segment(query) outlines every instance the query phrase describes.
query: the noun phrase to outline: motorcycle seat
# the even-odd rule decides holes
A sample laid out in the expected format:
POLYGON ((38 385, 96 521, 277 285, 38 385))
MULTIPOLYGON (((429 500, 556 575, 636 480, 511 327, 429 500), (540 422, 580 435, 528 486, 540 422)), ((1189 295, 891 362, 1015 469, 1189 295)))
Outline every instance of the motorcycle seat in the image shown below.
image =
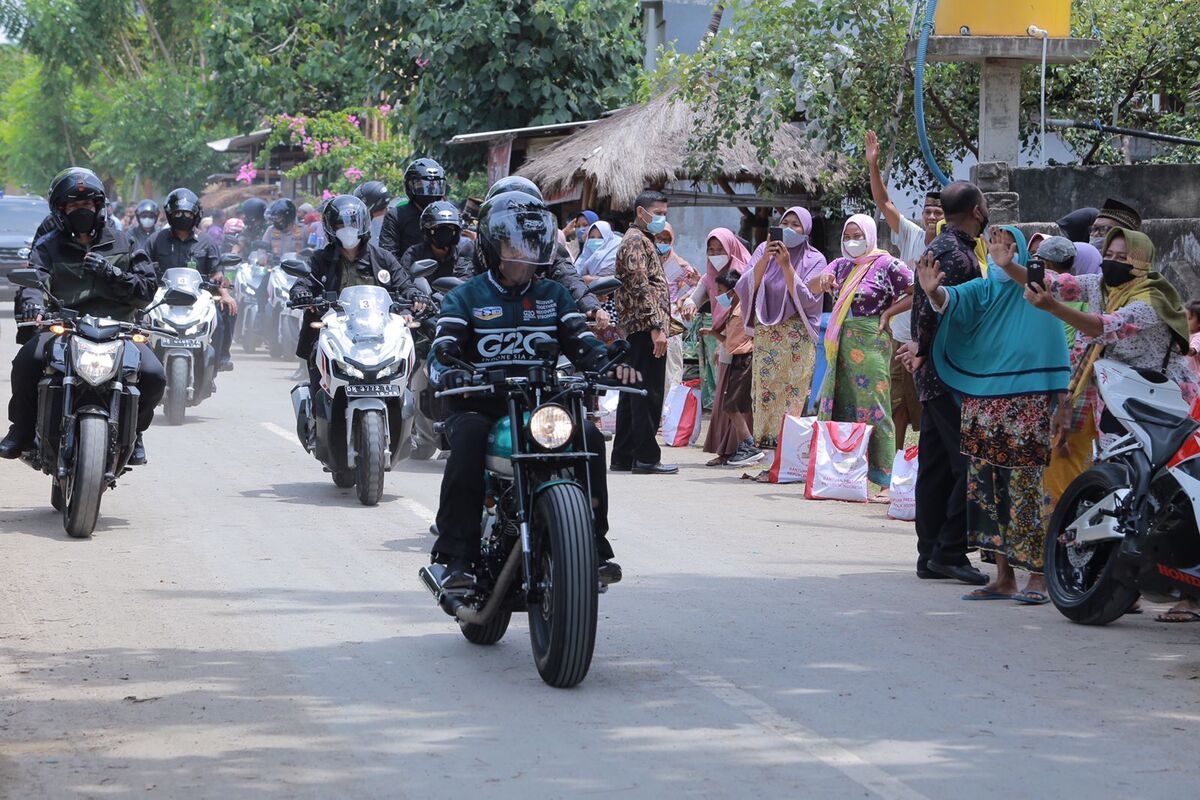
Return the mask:
POLYGON ((1200 423, 1185 416, 1180 416, 1156 407, 1144 401, 1134 398, 1125 400, 1124 409, 1134 421, 1144 426, 1151 440, 1152 446, 1150 456, 1151 461, 1157 468, 1170 460, 1188 438, 1200 427, 1200 423))

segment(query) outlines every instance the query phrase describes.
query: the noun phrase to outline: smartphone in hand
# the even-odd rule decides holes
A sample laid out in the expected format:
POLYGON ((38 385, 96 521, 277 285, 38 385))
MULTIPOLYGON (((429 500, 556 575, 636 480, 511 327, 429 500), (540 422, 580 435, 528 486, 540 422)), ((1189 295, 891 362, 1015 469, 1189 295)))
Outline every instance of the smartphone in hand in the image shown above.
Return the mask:
POLYGON ((768 233, 768 241, 782 241, 783 239, 782 226, 770 226, 768 233))
POLYGON ((1035 257, 1031 259, 1027 269, 1027 285, 1037 284, 1040 288, 1044 290, 1046 285, 1045 280, 1045 265, 1042 259, 1035 257))

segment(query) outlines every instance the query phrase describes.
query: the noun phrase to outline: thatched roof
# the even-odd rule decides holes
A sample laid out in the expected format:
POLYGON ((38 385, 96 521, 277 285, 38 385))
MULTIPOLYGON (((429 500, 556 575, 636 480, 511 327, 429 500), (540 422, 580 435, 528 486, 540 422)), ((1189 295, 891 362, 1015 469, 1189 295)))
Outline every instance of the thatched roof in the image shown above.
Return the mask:
MULTIPOLYGON (((671 94, 663 94, 644 105, 625 108, 538 153, 520 168, 517 173, 534 181, 547 195, 562 193, 582 184, 586 203, 607 199, 612 208, 625 209, 641 189, 670 182, 698 178, 685 169, 689 142, 696 128, 696 110, 671 94)), ((770 170, 760 162, 753 142, 746 135, 721 150, 721 177, 730 181, 760 183, 769 172, 780 192, 819 195, 824 185, 838 182, 848 174, 841 156, 817 151, 794 125, 783 125, 775 137, 773 154, 778 163, 770 170)))

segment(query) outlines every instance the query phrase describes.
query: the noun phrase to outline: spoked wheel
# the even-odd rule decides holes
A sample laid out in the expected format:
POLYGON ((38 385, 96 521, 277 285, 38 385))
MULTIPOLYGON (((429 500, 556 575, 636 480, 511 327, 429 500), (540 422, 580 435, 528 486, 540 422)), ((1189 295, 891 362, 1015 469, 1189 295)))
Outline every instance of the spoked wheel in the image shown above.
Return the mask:
POLYGON ((360 413, 356 419, 355 436, 356 459, 355 470, 355 483, 359 500, 363 505, 372 506, 377 504, 382 497, 385 471, 386 458, 387 432, 382 412, 376 410, 368 410, 360 413))
POLYGON ((79 418, 73 468, 65 485, 63 515, 65 531, 73 538, 90 538, 96 525, 104 481, 108 431, 107 421, 101 417, 85 415, 79 418))
POLYGON ((574 484, 557 484, 548 488, 538 496, 533 514, 539 550, 536 554, 534 579, 539 587, 542 602, 529 608, 530 638, 537 669, 545 683, 558 688, 568 688, 578 684, 587 676, 593 653, 597 623, 598 591, 598 564, 593 533, 590 504, 582 489, 574 484))
POLYGON ((1109 464, 1098 464, 1087 470, 1071 483, 1061 497, 1053 514, 1046 539, 1044 567, 1049 596, 1058 610, 1069 619, 1080 624, 1103 625, 1112 622, 1127 612, 1140 595, 1137 589, 1117 580, 1114 574, 1121 541, 1108 541, 1077 546, 1063 541, 1066 529, 1072 522, 1116 489, 1127 484, 1125 474, 1119 467, 1109 464))
POLYGON ((174 426, 181 425, 185 418, 187 403, 187 388, 190 366, 187 360, 181 357, 175 357, 168 361, 167 385, 165 395, 165 413, 167 424, 174 426))

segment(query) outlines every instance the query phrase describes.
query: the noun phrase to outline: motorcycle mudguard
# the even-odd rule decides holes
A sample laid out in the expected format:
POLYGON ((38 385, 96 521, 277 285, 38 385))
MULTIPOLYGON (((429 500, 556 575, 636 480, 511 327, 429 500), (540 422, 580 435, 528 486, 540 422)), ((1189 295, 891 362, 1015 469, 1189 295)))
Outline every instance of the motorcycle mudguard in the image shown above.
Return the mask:
POLYGON ((307 434, 309 422, 309 412, 311 401, 310 387, 306 384, 297 384, 291 391, 291 396, 295 418, 297 435, 303 445, 307 446, 307 434))
MULTIPOLYGON (((416 406, 416 401, 411 391, 406 389, 402 399, 398 401, 394 398, 390 401, 394 407, 399 402, 400 406, 398 414, 392 412, 388 418, 391 441, 397 443, 406 443, 411 441, 415 422, 416 406)), ((393 448, 390 457, 390 463, 393 467, 399 462, 408 458, 410 454, 410 447, 401 445, 393 448)))
MULTIPOLYGON (((384 416, 384 429, 390 432, 389 421, 389 412, 387 404, 383 398, 371 397, 353 398, 347 402, 345 414, 345 429, 346 437, 345 448, 347 469, 355 468, 357 455, 353 442, 354 423, 356 415, 368 410, 380 410, 384 416)), ((392 441, 389 441, 386 461, 390 466, 393 455, 392 441)))

